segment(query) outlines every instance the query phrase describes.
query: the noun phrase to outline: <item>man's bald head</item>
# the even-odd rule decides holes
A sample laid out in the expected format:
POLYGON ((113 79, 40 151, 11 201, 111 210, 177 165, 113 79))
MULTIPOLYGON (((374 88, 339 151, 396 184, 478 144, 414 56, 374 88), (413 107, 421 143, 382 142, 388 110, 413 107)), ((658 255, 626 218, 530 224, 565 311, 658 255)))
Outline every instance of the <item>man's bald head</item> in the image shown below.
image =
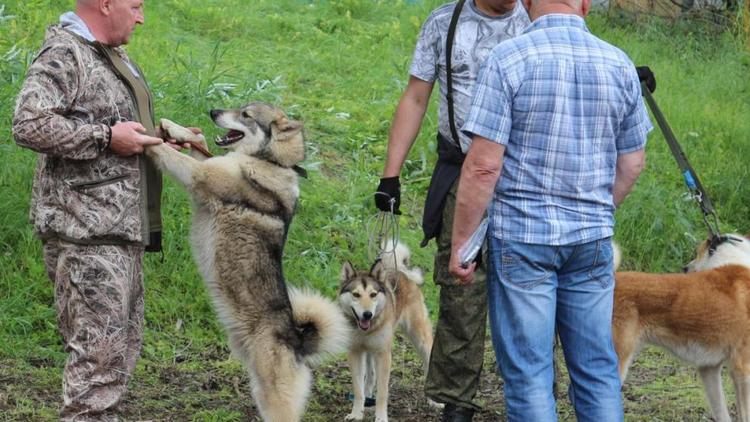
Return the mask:
POLYGON ((590 8, 591 0, 523 0, 524 5, 528 11, 531 19, 534 20, 539 17, 544 15, 556 13, 563 14, 571 14, 585 17, 588 13, 590 8))
POLYGON ((127 43, 132 33, 137 25, 144 23, 143 6, 143 0, 76 0, 76 13, 86 24, 96 39, 106 45, 117 46, 127 43))

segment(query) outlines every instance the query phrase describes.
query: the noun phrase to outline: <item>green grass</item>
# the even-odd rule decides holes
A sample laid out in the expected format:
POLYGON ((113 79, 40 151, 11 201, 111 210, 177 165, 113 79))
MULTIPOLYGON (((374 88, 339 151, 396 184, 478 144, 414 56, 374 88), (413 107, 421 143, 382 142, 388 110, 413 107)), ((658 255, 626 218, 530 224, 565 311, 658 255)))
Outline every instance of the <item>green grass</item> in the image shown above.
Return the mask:
MULTIPOLYGON (((208 110, 256 100, 272 101, 306 123, 308 180, 302 181, 300 201, 285 253, 285 273, 290 283, 313 287, 334 298, 341 263, 347 259, 359 266, 367 266, 368 224, 374 214, 371 196, 382 168, 390 120, 405 83, 412 50, 422 20, 441 1, 409 2, 389 0, 219 0, 208 2, 167 0, 146 2, 146 24, 137 30, 128 51, 146 72, 156 98, 156 115, 203 128, 210 138, 220 133, 209 121, 208 110)), ((40 244, 26 221, 35 159, 34 153, 14 146, 10 130, 14 101, 26 69, 39 45, 45 27, 74 2, 59 0, 0 1, 0 103, 0 153, 6 162, 0 168, 0 386, 0 420, 54 420, 58 404, 60 370, 65 358, 56 329, 51 285, 42 265, 40 244)), ((656 19, 636 20, 598 14, 588 20, 592 32, 622 48, 638 64, 650 64, 658 78, 655 97, 717 207, 724 231, 750 232, 748 169, 750 122, 750 61, 742 39, 687 23, 669 25, 656 19)), ((228 357, 226 342, 190 255, 187 239, 190 207, 186 194, 170 181, 164 193, 165 257, 149 256, 146 263, 147 300, 144 351, 129 395, 127 411, 132 419, 219 421, 246 420, 253 412, 242 368, 228 357)), ((648 167, 617 216, 617 238, 623 247, 626 268, 650 271, 675 271, 690 258, 694 244, 706 235, 697 205, 682 198, 686 188, 658 129, 650 136, 647 152, 648 167)), ((668 414, 689 408, 689 419, 706 418, 706 407, 694 373, 661 354, 648 353, 634 366, 635 382, 626 390, 631 420, 672 420, 668 414), (653 380, 647 375, 667 367, 680 368, 653 380)), ((402 237, 413 247, 414 262, 431 271, 433 247, 418 249, 422 203, 434 157, 435 106, 434 100, 403 174, 403 215, 400 219, 402 237)), ((350 382, 345 364, 338 362, 320 369, 308 414, 310 420, 330 420, 331 411, 343 418, 349 405, 341 399, 350 382)), ((419 395, 421 380, 409 368, 415 356, 408 350, 400 362, 395 384, 405 394, 419 395)), ((494 377, 486 384, 487 420, 502 412, 494 377)), ((428 282, 425 289, 431 314, 436 313, 436 288, 428 282)), ((571 415, 570 406, 561 401, 562 415, 571 415)))

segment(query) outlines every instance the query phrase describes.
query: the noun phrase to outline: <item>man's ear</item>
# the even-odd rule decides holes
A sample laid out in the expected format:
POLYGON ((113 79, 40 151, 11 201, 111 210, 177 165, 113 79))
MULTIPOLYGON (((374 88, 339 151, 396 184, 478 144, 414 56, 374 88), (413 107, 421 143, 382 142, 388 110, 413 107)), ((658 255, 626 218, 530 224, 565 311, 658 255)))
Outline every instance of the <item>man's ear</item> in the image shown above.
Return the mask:
POLYGON ((113 7, 113 1, 115 0, 97 0, 98 5, 98 9, 103 15, 108 16, 109 16, 113 7))
POLYGON ((303 125, 301 121, 287 119, 287 117, 282 115, 271 123, 271 127, 272 137, 278 141, 283 141, 292 138, 301 132, 303 125))

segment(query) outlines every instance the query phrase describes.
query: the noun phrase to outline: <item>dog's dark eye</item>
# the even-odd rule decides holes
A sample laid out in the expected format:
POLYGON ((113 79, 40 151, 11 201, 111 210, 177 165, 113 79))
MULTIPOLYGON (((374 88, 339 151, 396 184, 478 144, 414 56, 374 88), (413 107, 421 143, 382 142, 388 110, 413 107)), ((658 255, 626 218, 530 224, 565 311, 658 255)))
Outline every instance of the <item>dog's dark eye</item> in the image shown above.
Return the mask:
POLYGON ((351 294, 356 298, 360 298, 361 295, 359 295, 361 294, 356 292, 351 294))
POLYGON ((372 292, 370 295, 371 298, 375 298, 377 296, 377 292, 372 292))
POLYGON ((242 117, 246 118, 250 118, 251 117, 249 113, 246 111, 242 111, 242 114, 241 112, 242 117))

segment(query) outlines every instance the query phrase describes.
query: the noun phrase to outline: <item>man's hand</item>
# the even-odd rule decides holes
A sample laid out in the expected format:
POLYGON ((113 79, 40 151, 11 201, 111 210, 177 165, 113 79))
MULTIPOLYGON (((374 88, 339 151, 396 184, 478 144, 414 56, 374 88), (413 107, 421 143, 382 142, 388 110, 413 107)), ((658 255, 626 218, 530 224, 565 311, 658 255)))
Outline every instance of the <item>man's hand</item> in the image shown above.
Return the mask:
POLYGON ((392 212, 397 215, 401 214, 399 209, 400 203, 400 184, 399 177, 395 176, 396 177, 381 178, 380 183, 374 196, 375 204, 379 210, 387 212, 392 212))
POLYGON ((656 80, 654 74, 648 66, 637 66, 636 68, 638 75, 640 83, 645 83, 648 89, 651 93, 655 92, 656 86, 656 80))
POLYGON ((109 147, 114 153, 120 156, 126 157, 142 153, 145 147, 151 145, 157 145, 163 143, 162 139, 145 135, 146 129, 140 123, 129 121, 125 122, 119 122, 110 128, 112 135, 109 147))
POLYGON ((459 260, 458 252, 454 247, 451 252, 451 255, 449 263, 449 272, 455 276, 455 283, 459 285, 466 285, 474 283, 474 272, 477 265, 476 261, 470 263, 468 267, 461 267, 459 260))

